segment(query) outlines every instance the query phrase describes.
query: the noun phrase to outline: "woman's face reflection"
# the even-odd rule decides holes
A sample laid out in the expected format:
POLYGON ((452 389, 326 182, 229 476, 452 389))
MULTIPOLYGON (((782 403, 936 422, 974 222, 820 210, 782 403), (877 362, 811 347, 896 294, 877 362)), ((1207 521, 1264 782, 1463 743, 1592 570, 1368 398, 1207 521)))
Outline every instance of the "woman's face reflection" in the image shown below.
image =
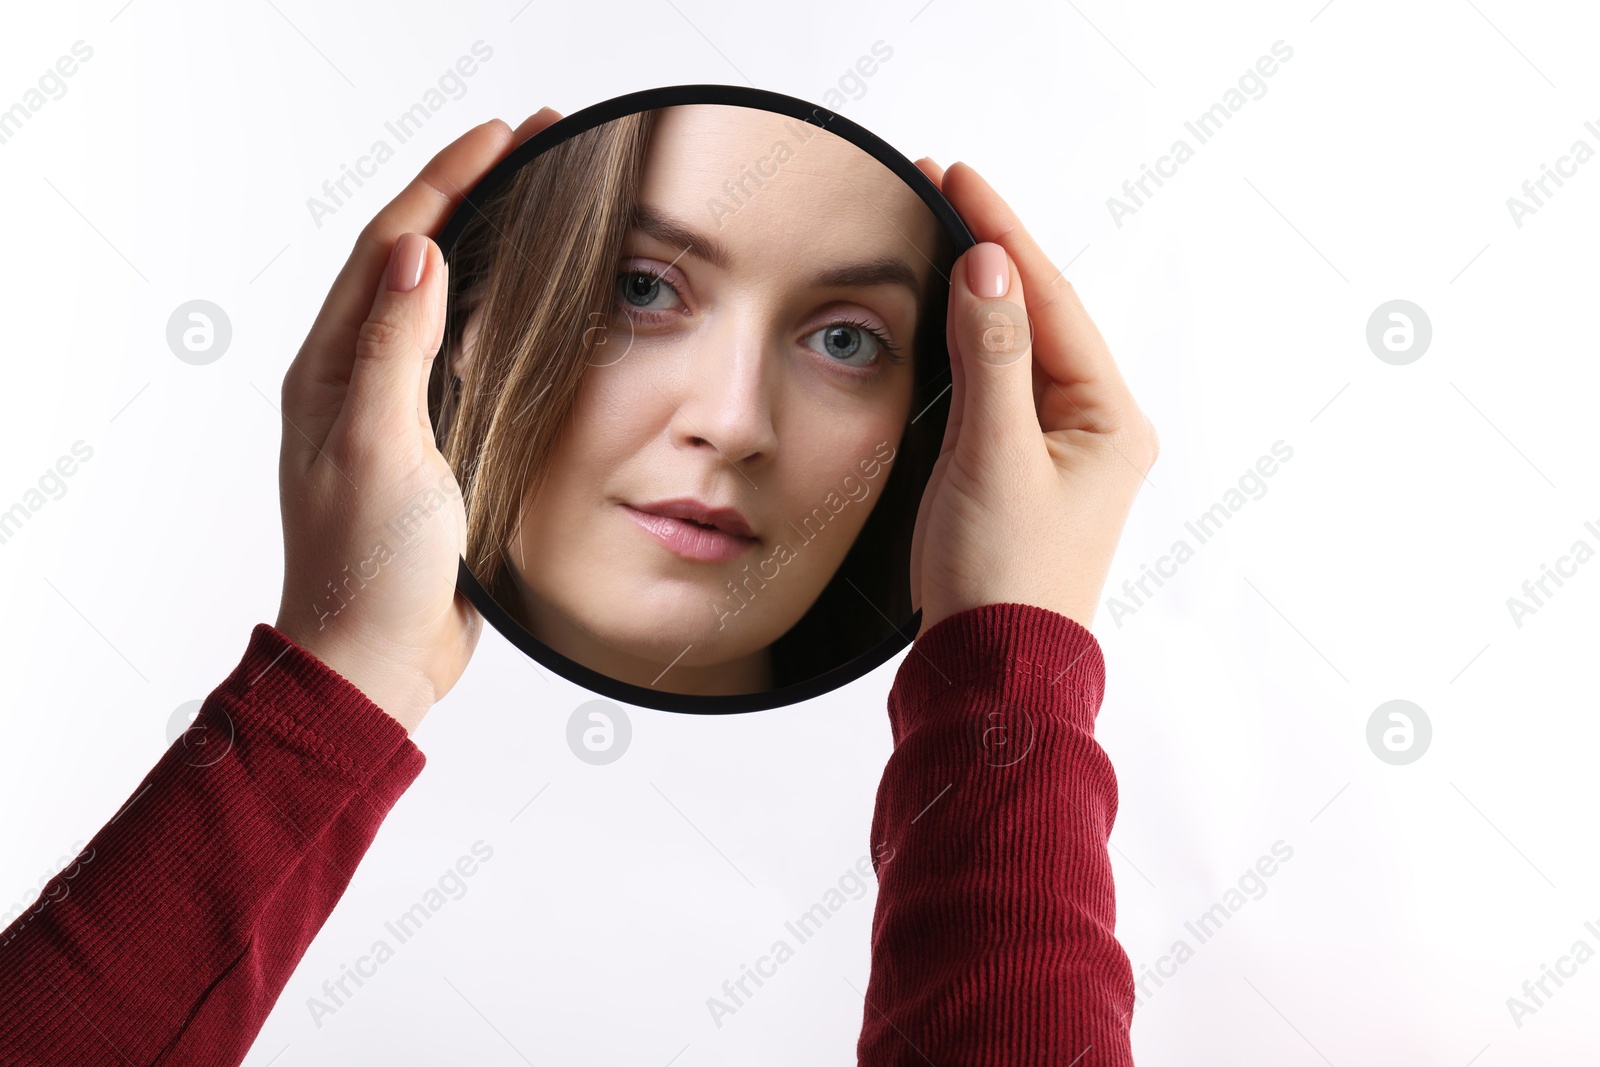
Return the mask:
POLYGON ((560 653, 621 681, 673 691, 714 694, 758 691, 771 685, 767 648, 803 615, 833 575, 878 500, 911 412, 913 328, 930 283, 936 221, 905 183, 860 149, 816 126, 753 109, 697 104, 659 112, 638 196, 640 218, 618 263, 612 328, 587 369, 543 486, 528 501, 507 549, 535 636, 560 653))

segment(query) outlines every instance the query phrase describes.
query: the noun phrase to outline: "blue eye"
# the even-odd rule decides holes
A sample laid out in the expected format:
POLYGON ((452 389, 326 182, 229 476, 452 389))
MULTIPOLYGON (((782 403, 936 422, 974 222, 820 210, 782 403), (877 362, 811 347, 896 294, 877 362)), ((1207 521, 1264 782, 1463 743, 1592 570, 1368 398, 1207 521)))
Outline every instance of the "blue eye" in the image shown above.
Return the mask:
POLYGON ((643 311, 668 311, 681 305, 682 301, 677 292, 662 276, 649 271, 634 269, 620 272, 617 277, 617 296, 628 308, 643 311), (674 302, 666 306, 653 306, 664 290, 674 302))
POLYGON ((897 361, 897 349, 882 332, 864 322, 843 321, 832 323, 806 337, 809 346, 829 357, 832 361, 856 368, 867 368, 876 363, 880 355, 885 355, 892 361, 897 361), (809 344, 816 339, 821 344, 809 344))

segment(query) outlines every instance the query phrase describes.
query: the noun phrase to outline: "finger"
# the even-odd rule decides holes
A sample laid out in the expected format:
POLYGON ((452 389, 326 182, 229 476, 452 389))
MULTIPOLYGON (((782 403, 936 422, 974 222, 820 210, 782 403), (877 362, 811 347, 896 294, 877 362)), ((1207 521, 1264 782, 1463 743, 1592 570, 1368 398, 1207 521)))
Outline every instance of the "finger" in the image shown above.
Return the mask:
MULTIPOLYGON (((437 299, 430 305, 431 311, 429 319, 434 331, 423 346, 424 357, 421 363, 415 391, 415 406, 417 422, 429 441, 434 441, 436 437, 429 402, 429 387, 435 358, 440 350, 444 336, 449 298, 449 264, 442 259, 442 251, 438 268, 439 280, 437 288, 437 299)), ((433 267, 426 268, 431 272, 433 267)))
MULTIPOLYGON (((1038 431, 1032 384, 1032 362, 1028 349, 1017 343, 1026 338, 1027 316, 1020 276, 1000 245, 979 243, 956 260, 950 273, 950 297, 947 303, 946 332, 952 380, 952 393, 944 436, 928 484, 938 486, 958 446, 981 447, 996 441, 1020 441, 1038 431), (1004 287, 997 281, 981 292, 1003 291, 1003 297, 993 298, 974 293, 973 278, 986 276, 998 279, 1003 265, 1004 287), (996 337, 992 331, 1009 329, 1015 331, 1010 338, 996 337), (995 342, 1010 340, 1010 352, 995 342)), ((913 611, 921 609, 921 554, 933 493, 925 491, 918 507, 911 552, 911 591, 913 611)))
POLYGON ((944 169, 929 157, 924 157, 916 161, 915 165, 938 187, 941 183, 944 169))
POLYGON ((356 341, 369 312, 395 242, 402 233, 436 234, 462 197, 511 147, 511 129, 497 118, 468 131, 437 154, 405 189, 378 213, 361 232, 348 259, 335 280, 302 347, 286 373, 283 390, 284 415, 296 425, 295 449, 315 453, 338 417, 352 370, 356 341))
POLYGON ((436 244, 424 234, 405 233, 395 243, 353 348, 353 360, 348 391, 341 412, 330 432, 330 441, 347 440, 354 444, 383 447, 415 425, 418 383, 438 348, 430 342, 439 334, 444 294, 443 258, 436 244))
POLYGON ((547 127, 564 116, 550 107, 545 106, 522 122, 513 132, 513 143, 519 145, 533 135, 547 127))
POLYGON ((1004 246, 1014 261, 1030 295, 1028 309, 1037 332, 1034 356, 1046 374, 1058 383, 1086 383, 1104 386, 1106 396, 1090 397, 1097 403, 1121 402, 1127 389, 1107 346, 1063 272, 1054 266, 1008 205, 974 169, 960 161, 946 170, 941 188, 978 242, 991 241, 1004 246))
POLYGON ((1032 350, 1025 289, 1020 273, 1002 245, 984 240, 962 254, 952 269, 949 319, 953 346, 952 371, 963 375, 959 430, 955 447, 963 447, 969 441, 983 448, 996 441, 1037 440, 1039 428, 1033 393, 1032 350))

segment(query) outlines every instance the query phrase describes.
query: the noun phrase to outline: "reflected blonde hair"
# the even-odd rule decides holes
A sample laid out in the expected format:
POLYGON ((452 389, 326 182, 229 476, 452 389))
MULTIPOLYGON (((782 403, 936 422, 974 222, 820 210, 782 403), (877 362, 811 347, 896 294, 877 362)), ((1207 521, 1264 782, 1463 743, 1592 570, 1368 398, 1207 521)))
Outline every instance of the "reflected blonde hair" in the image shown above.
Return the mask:
POLYGON ((442 352, 453 360, 462 352, 467 320, 480 312, 468 368, 442 395, 436 427, 443 451, 468 503, 467 564, 502 605, 520 603, 508 576, 509 563, 503 549, 514 533, 525 502, 542 485, 600 331, 590 327, 611 322, 616 263, 625 239, 655 113, 642 111, 579 133, 526 163, 474 213, 449 255, 449 300, 442 352))

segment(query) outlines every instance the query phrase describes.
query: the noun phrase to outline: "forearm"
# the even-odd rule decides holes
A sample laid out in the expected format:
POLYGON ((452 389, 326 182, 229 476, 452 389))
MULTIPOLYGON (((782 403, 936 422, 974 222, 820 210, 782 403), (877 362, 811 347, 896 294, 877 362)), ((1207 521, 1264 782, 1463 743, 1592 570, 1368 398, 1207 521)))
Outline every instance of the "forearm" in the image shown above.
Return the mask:
POLYGON ((1135 991, 1129 961, 1114 936, 1115 906, 1107 843, 1117 805, 1116 782, 1109 760, 1092 735, 1103 690, 1103 660, 1092 634, 1062 615, 1023 605, 988 605, 950 617, 922 634, 902 665, 889 700, 896 745, 879 788, 872 830, 880 887, 873 925, 872 969, 858 1054, 863 1067, 933 1062, 972 1065, 1066 1064, 1113 1067, 1131 1064, 1128 1029, 1135 991))
POLYGON ((424 760, 400 726, 343 679, 265 625, 256 627, 240 665, 207 699, 191 731, 174 743, 85 850, 87 858, 48 885, 40 901, 0 936, 0 1062, 34 1064, 109 1062, 135 1064, 236 1063, 243 1057, 295 966, 342 893, 388 810, 420 771, 424 760))

